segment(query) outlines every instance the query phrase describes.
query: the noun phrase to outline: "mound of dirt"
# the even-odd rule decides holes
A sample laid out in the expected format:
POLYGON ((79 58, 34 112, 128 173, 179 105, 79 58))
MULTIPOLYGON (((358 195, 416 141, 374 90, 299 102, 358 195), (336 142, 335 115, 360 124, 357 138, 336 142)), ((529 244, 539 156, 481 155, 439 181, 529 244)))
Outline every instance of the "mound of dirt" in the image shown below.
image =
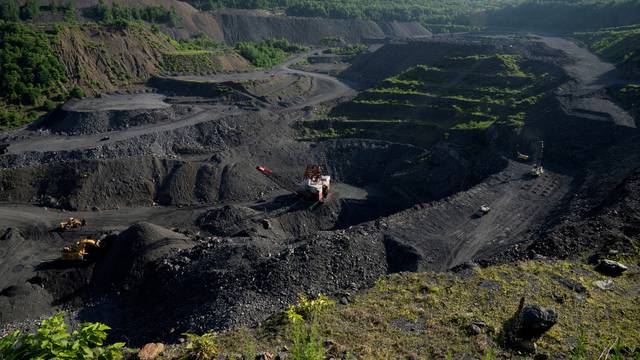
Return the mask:
POLYGON ((106 256, 96 266, 93 274, 92 287, 97 291, 125 285, 129 287, 134 286, 144 280, 148 265, 179 250, 186 249, 193 246, 193 242, 183 235, 150 223, 138 223, 133 225, 113 239, 106 250, 106 256))
POLYGON ((7 228, 0 237, 0 260, 0 272, 3 276, 0 280, 0 324, 5 324, 14 321, 21 321, 30 316, 37 317, 49 310, 54 299, 52 294, 30 275, 33 270, 23 263, 29 262, 38 250, 36 246, 32 246, 19 230, 14 228, 7 228), (18 261, 9 260, 14 259, 18 261))
POLYGON ((130 287, 120 297, 124 297, 128 306, 117 311, 97 311, 89 309, 80 314, 111 324, 122 324, 113 331, 116 337, 123 331, 132 345, 151 338, 174 340, 186 331, 198 332, 228 328, 257 323, 296 299, 299 293, 314 294, 320 292, 331 294, 348 289, 352 291, 368 285, 387 270, 384 246, 376 234, 364 229, 334 232, 321 232, 288 244, 276 245, 271 240, 259 237, 226 239, 204 243, 190 249, 181 251, 160 261, 147 263, 144 281, 130 287))
POLYGON ((341 38, 350 43, 360 43, 368 41, 382 41, 392 38, 427 37, 431 33, 418 23, 401 23, 397 22, 385 23, 377 23, 372 21, 356 20, 345 20, 295 17, 266 15, 253 12, 223 11, 216 14, 216 18, 221 25, 224 32, 224 37, 227 43, 234 44, 238 42, 247 41, 259 42, 271 38, 285 38, 292 42, 304 44, 320 45, 322 38, 341 38))
POLYGON ((372 86, 385 79, 413 66, 421 64, 435 63, 439 60, 449 57, 463 57, 472 54, 516 54, 528 59, 543 59, 551 63, 563 63, 567 61, 565 56, 562 52, 547 47, 542 44, 533 43, 529 41, 519 41, 512 39, 490 39, 457 37, 453 38, 439 37, 424 39, 402 43, 387 44, 374 52, 357 57, 350 68, 339 75, 348 80, 359 84, 364 87, 372 86))
POLYGON ((48 197, 55 198, 62 208, 70 209, 113 208, 133 206, 150 206, 155 202, 163 204, 178 204, 216 201, 221 196, 218 188, 224 176, 220 170, 216 171, 211 165, 140 157, 106 161, 86 161, 70 163, 60 166, 39 166, 18 168, 6 173, 1 181, 3 189, 8 189, 2 193, 3 200, 14 201, 37 201, 41 198, 48 197), (31 180, 18 186, 11 186, 15 178, 22 178, 26 176, 31 180))
POLYGON ((248 220, 260 213, 249 208, 235 205, 226 205, 226 206, 209 210, 198 218, 196 222, 202 229, 219 236, 229 236, 235 234, 238 224, 248 220))
POLYGON ((164 102, 164 96, 156 94, 137 94, 135 95, 103 95, 99 98, 74 99, 66 103, 60 110, 48 117, 43 126, 53 132, 77 135, 82 134, 92 134, 127 128, 133 126, 170 121, 175 118, 174 110, 169 103, 164 102))

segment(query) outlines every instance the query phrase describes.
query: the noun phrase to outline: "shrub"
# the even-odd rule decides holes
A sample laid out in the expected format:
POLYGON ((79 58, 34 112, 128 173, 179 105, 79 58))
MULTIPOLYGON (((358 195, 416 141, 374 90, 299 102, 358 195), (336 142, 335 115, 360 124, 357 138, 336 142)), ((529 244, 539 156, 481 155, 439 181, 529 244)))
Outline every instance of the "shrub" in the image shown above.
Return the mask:
POLYGON ((19 8, 15 0, 4 0, 0 2, 0 19, 7 21, 17 21, 19 18, 19 8))
POLYGON ((268 39, 261 43, 239 42, 235 48, 238 53, 249 61, 255 66, 264 68, 273 66, 283 61, 291 53, 307 50, 306 48, 295 44, 293 44, 284 39, 268 39))
POLYGON ((325 358, 325 350, 323 346, 321 335, 317 323, 312 323, 308 324, 300 320, 296 320, 291 324, 289 336, 292 343, 290 351, 290 356, 292 360, 321 360, 325 358))
POLYGON ((43 105, 43 109, 48 112, 49 112, 53 111, 56 107, 56 105, 53 101, 49 100, 46 100, 43 105))
POLYGON ((290 323, 289 333, 289 337, 292 344, 290 352, 290 355, 293 360, 320 360, 325 358, 325 351, 321 334, 318 322, 318 316, 330 306, 334 304, 333 301, 322 295, 315 299, 310 299, 304 296, 300 296, 297 305, 290 305, 286 313, 290 323))
POLYGON ((0 23, 0 97, 4 97, 6 102, 16 104, 34 105, 39 103, 42 95, 47 95, 57 91, 63 83, 67 81, 65 69, 51 48, 48 41, 43 32, 35 30, 20 23, 0 23))
POLYGON ((36 0, 27 0, 24 5, 20 8, 20 18, 24 20, 29 20, 34 18, 38 15, 39 11, 39 6, 36 0))
POLYGON ((123 357, 122 349, 125 343, 120 343, 104 346, 104 342, 107 337, 106 331, 111 328, 101 323, 86 323, 69 334, 67 325, 64 320, 64 314, 60 313, 42 322, 35 334, 29 333, 22 333, 19 329, 0 339, 0 358, 7 360, 32 359, 106 360, 119 359, 123 357))
POLYGON ((188 343, 186 347, 187 351, 187 358, 197 360, 205 360, 214 359, 217 353, 217 345, 214 333, 209 332, 200 336, 188 333, 183 334, 188 337, 188 343))
POLYGON ((85 97, 85 93, 83 89, 77 86, 76 86, 70 91, 69 96, 69 97, 74 98, 80 98, 85 97))

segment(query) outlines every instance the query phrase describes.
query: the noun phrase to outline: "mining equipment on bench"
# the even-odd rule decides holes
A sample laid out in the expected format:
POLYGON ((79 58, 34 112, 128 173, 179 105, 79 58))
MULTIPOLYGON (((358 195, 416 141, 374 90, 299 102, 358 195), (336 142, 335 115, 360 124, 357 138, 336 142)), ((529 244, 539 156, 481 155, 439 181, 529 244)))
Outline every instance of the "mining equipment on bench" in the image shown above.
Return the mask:
POLYGON ((331 197, 331 177, 323 174, 320 165, 307 165, 301 181, 297 182, 278 174, 263 166, 257 166, 257 170, 266 176, 276 184, 282 188, 292 192, 298 195, 305 200, 317 202, 325 202, 331 197))

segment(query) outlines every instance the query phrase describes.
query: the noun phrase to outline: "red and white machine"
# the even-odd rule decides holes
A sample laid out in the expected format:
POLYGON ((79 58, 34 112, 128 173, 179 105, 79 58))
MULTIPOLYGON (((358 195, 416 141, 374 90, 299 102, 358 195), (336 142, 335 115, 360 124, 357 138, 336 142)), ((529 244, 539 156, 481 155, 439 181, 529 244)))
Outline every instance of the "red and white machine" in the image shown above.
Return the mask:
POLYGON ((295 183, 284 177, 277 174, 263 166, 258 166, 257 170, 261 172, 279 186, 296 194, 310 201, 325 202, 330 196, 330 176, 322 174, 321 167, 318 165, 308 165, 305 170, 302 181, 295 183))

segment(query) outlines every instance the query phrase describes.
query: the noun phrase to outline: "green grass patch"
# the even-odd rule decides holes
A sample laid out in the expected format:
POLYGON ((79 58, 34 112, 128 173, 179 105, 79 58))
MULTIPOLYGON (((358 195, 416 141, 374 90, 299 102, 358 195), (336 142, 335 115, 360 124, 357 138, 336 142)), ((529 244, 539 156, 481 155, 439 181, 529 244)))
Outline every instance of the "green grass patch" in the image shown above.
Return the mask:
POLYGON ((452 127, 452 129, 459 130, 477 130, 482 129, 480 130, 486 129, 493 124, 496 120, 497 119, 488 119, 490 120, 480 121, 470 121, 457 124, 456 125, 452 127))
POLYGON ((284 39, 269 39, 259 43, 241 42, 235 45, 235 49, 237 52, 255 66, 261 68, 269 68, 281 63, 291 54, 308 50, 307 48, 291 43, 284 39))
POLYGON ((339 47, 332 47, 324 51, 325 54, 330 54, 348 56, 356 56, 368 50, 367 46, 362 44, 352 44, 339 47))

